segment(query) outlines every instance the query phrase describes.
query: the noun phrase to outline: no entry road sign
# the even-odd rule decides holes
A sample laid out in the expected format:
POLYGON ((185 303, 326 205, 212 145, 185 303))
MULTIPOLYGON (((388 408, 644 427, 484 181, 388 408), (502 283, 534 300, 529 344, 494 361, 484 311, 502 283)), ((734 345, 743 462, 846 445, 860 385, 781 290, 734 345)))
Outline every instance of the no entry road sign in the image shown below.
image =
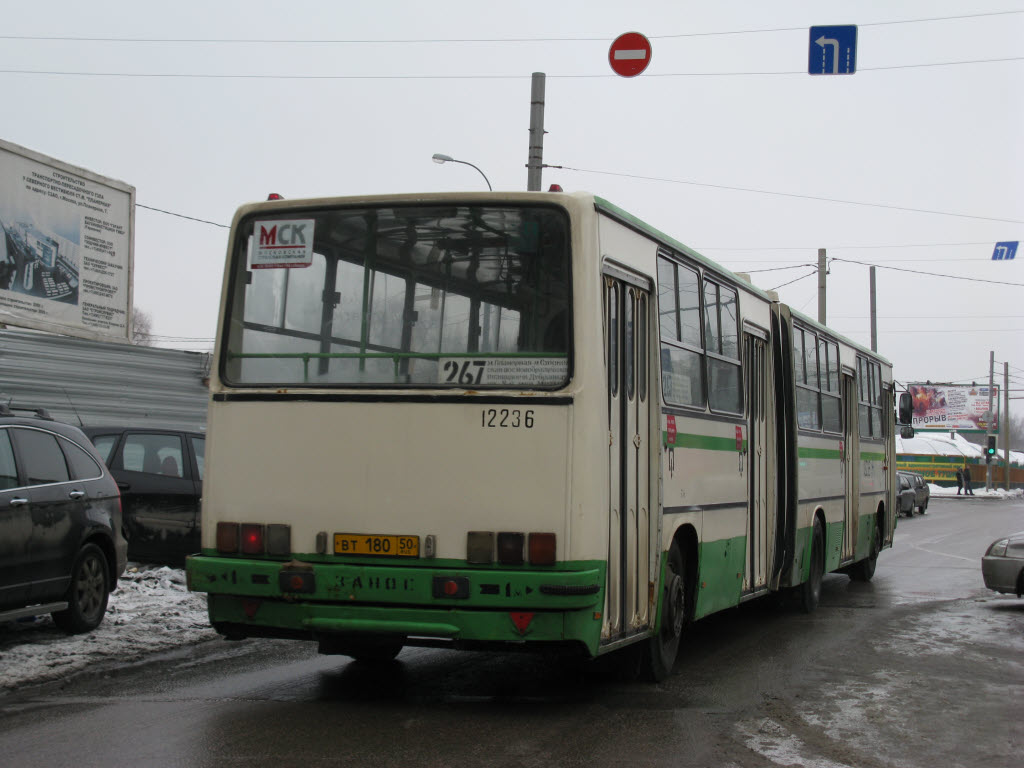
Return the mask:
POLYGON ((614 40, 610 47, 608 56, 611 68, 617 74, 624 77, 633 77, 643 72, 650 63, 652 53, 651 42, 643 35, 636 32, 629 32, 621 35, 614 40))

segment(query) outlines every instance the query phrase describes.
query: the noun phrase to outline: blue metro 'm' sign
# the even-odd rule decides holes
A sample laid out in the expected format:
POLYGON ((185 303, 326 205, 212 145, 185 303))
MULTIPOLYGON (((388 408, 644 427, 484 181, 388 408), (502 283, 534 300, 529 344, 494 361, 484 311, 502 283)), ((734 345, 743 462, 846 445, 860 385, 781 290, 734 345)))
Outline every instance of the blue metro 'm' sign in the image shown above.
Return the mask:
POLYGON ((808 73, 813 75, 830 74, 853 74, 856 70, 856 53, 857 31, 856 25, 843 25, 841 26, 816 26, 810 28, 810 40, 808 66, 808 73))
POLYGON ((997 242, 991 260, 1013 260, 1015 256, 1020 241, 997 242))

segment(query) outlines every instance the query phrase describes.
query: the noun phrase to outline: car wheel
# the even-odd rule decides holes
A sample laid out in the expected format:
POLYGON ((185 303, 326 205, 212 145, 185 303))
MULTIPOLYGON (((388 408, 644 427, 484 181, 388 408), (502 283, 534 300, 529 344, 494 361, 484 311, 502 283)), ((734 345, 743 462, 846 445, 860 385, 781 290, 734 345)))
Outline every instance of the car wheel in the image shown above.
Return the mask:
POLYGON ((824 570, 824 533, 819 519, 815 518, 813 526, 810 569, 807 580, 799 588, 801 609, 806 613, 811 613, 816 609, 820 600, 824 570))
POLYGON ((85 544, 77 555, 71 573, 71 582, 65 598, 68 604, 68 609, 52 613, 53 620, 58 627, 69 634, 77 634, 91 631, 101 623, 106 611, 110 591, 108 562, 102 550, 96 544, 85 544))

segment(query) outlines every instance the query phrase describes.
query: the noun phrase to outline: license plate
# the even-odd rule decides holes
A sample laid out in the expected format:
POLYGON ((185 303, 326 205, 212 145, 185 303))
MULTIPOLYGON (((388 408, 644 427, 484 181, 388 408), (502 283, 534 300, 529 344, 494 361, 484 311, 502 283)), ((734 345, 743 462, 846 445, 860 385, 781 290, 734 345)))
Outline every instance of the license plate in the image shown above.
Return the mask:
POLYGON ((334 533, 334 553, 341 555, 361 555, 403 557, 419 557, 419 536, 352 534, 334 533))

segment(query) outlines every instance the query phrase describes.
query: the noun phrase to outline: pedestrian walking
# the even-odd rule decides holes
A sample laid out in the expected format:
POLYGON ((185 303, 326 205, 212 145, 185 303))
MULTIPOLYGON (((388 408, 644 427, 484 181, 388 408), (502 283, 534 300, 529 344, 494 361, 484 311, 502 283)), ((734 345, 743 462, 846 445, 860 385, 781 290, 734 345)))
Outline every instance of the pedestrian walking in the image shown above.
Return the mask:
POLYGON ((965 464, 963 472, 964 485, 965 495, 974 495, 973 490, 971 484, 971 476, 969 467, 965 464))
POLYGON ((958 467, 955 472, 957 489, 957 495, 960 495, 963 488, 963 484, 964 480, 962 468, 958 467))

